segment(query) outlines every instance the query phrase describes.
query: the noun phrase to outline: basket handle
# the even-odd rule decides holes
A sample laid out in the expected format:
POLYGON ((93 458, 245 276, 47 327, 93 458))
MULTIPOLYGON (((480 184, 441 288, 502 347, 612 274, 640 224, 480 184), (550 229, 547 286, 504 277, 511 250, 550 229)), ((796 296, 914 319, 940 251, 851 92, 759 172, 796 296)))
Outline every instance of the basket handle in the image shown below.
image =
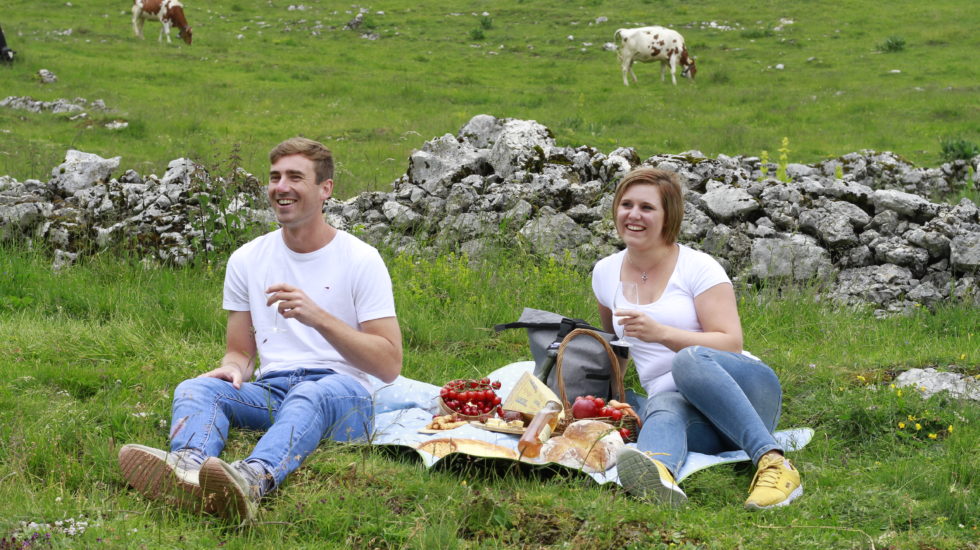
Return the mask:
POLYGON ((609 356, 613 378, 612 385, 612 389, 619 397, 619 401, 626 401, 625 391, 618 358, 611 346, 598 332, 587 329, 578 328, 570 332, 562 341, 558 350, 555 366, 555 374, 559 392, 559 396, 564 406, 567 408, 571 405, 568 400, 564 379, 562 373, 562 366, 565 349, 574 338, 585 335, 592 337, 600 342, 609 356))

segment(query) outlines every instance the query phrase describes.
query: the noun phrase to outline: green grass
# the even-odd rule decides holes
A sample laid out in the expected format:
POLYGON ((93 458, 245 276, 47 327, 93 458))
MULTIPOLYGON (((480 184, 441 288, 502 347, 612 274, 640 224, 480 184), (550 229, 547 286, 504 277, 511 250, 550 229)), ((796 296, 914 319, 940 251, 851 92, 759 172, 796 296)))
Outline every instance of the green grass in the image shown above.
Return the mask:
MULTIPOLYGON (((239 531, 212 519, 182 514, 146 501, 124 486, 114 459, 120 445, 130 442, 165 446, 172 389, 179 381, 209 369, 221 358, 224 316, 219 302, 223 275, 220 269, 144 269, 138 262, 97 256, 55 274, 43 254, 5 246, 0 259, 0 405, 0 536, 24 536, 54 528, 21 528, 21 522, 89 521, 85 533, 72 535, 55 530, 50 547, 405 548, 787 548, 887 548, 970 548, 977 538, 980 415, 976 406, 939 396, 924 401, 915 390, 890 388, 894 374, 911 367, 935 367, 978 376, 977 329, 980 313, 966 304, 948 304, 935 311, 879 320, 866 310, 836 308, 814 301, 809 291, 783 292, 741 289, 739 302, 748 347, 773 365, 785 388, 782 427, 809 426, 817 430, 813 442, 791 456, 803 473, 806 493, 796 504, 774 513, 750 513, 740 508, 752 473, 746 466, 722 466, 694 475, 683 484, 692 501, 682 510, 663 509, 636 501, 617 489, 561 473, 538 475, 466 464, 429 471, 407 456, 386 454, 367 447, 324 443, 263 507, 258 525, 239 531)), ((587 272, 508 251, 477 267, 451 255, 431 260, 387 255, 406 344, 405 376, 435 382, 485 374, 501 365, 530 357, 522 331, 492 334, 491 325, 516 319, 525 305, 597 321, 587 272)), ((243 457, 258 436, 235 430, 225 455, 243 457)))
MULTIPOLYGON (((123 159, 120 168, 162 174, 171 159, 188 156, 223 174, 239 163, 255 175, 267 172, 266 151, 283 138, 299 133, 326 142, 338 156, 338 195, 385 189, 405 171, 411 151, 433 137, 455 132, 475 114, 535 119, 551 128, 562 145, 635 146, 642 157, 697 148, 708 155, 776 153, 784 136, 791 140, 790 162, 812 162, 866 148, 890 149, 924 166, 970 151, 980 139, 977 14, 973 2, 707 2, 694 5, 668 0, 514 0, 418 4, 398 0, 370 7, 362 28, 381 35, 375 42, 341 29, 357 10, 318 0, 303 1, 308 10, 287 11, 288 3, 217 0, 187 6, 195 45, 156 43, 156 26, 146 25, 146 42, 133 38, 126 1, 36 2, 5 0, 2 25, 19 61, 0 70, 0 96, 103 99, 113 111, 70 122, 67 116, 0 109, 0 174, 45 180, 69 147, 123 159), (624 88, 614 53, 599 49, 617 27, 659 23, 682 30, 699 65, 698 82, 660 83, 657 66, 636 66, 640 84, 624 88), (42 86, 34 75, 43 67, 59 75, 58 83, 42 86), (735 26, 731 32, 687 24, 708 21, 735 26), (100 123, 127 119, 129 128, 113 133, 100 123), (904 47, 882 54, 880 47, 899 36, 904 47)), ((155 269, 104 253, 54 273, 45 254, 4 245, 0 250, 0 461, 0 547, 7 550, 37 532, 53 533, 30 548, 581 548, 977 548, 980 417, 976 405, 889 387, 896 373, 912 367, 933 367, 978 376, 977 308, 955 302, 893 319, 818 302, 810 290, 739 289, 747 347, 773 365, 785 388, 782 427, 811 426, 816 438, 792 457, 803 473, 806 494, 797 504, 772 513, 750 514, 740 507, 753 472, 743 466, 711 468, 684 481, 691 504, 678 511, 643 504, 617 490, 559 472, 544 476, 467 464, 428 472, 411 459, 365 447, 325 443, 263 506, 259 524, 245 531, 149 503, 124 486, 114 459, 125 442, 165 446, 173 386, 213 367, 223 350, 224 314, 220 309, 223 254, 190 269, 155 269), (66 525, 88 521, 85 533, 66 534, 66 525)), ((530 257, 518 250, 503 252, 480 266, 453 256, 425 259, 387 254, 405 343, 405 376, 433 382, 478 375, 530 355, 520 330, 493 335, 492 325, 516 319, 524 305, 597 321, 588 273, 556 261, 530 257)), ((235 431, 226 456, 240 458, 256 440, 256 434, 235 431)))
POLYGON ((338 194, 346 198, 363 190, 383 190, 406 169, 408 155, 430 138, 456 131, 475 114, 534 119, 551 128, 562 145, 593 145, 606 152, 618 146, 635 146, 642 156, 696 149, 708 154, 752 154, 775 149, 784 135, 794 142, 793 162, 812 162, 866 148, 890 149, 922 165, 938 165, 943 136, 980 142, 980 75, 971 54, 980 49, 977 12, 968 0, 842 4, 833 2, 707 2, 694 6, 672 1, 649 3, 615 0, 462 2, 457 0, 422 5, 398 0, 371 7, 362 30, 377 33, 381 39, 369 41, 342 27, 357 11, 319 0, 305 1, 306 10, 287 10, 287 3, 215 1, 187 6, 195 44, 157 44, 157 25, 147 24, 144 42, 133 37, 126 3, 104 0, 66 3, 7 0, 3 24, 19 61, 3 71, 3 96, 104 99, 113 112, 71 122, 67 116, 0 110, 0 175, 45 179, 70 146, 105 156, 122 155, 122 167, 161 175, 168 161, 185 155, 211 166, 239 145, 245 169, 263 175, 269 148, 288 135, 301 134, 325 141, 339 157, 338 194), (660 83, 657 65, 636 66, 640 84, 624 88, 615 54, 601 49, 616 29, 640 23, 680 28, 699 64, 698 82, 660 83), (905 41, 902 50, 882 55, 879 47, 895 36, 905 41), (45 67, 60 77, 56 84, 41 85, 34 75, 45 67), (128 120, 129 129, 109 131, 100 124, 113 118, 128 120), (701 25, 709 20, 736 27, 728 32, 701 25), (609 21, 590 25, 601 15, 609 21))

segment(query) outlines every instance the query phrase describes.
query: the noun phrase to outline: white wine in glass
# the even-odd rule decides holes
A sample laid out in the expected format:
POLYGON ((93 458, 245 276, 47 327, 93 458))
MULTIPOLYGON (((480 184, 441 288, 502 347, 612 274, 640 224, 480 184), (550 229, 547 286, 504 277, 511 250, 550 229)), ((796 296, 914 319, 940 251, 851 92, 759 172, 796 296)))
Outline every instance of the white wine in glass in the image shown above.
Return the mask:
MULTIPOLYGON (((619 283, 613 304, 613 320, 614 326, 619 325, 620 321, 626 317, 623 316, 616 316, 617 312, 637 309, 639 305, 638 286, 636 282, 626 282, 624 281, 619 283)), ((625 338, 625 328, 623 328, 624 337, 619 337, 615 340, 610 343, 619 346, 630 347, 632 344, 625 338)))

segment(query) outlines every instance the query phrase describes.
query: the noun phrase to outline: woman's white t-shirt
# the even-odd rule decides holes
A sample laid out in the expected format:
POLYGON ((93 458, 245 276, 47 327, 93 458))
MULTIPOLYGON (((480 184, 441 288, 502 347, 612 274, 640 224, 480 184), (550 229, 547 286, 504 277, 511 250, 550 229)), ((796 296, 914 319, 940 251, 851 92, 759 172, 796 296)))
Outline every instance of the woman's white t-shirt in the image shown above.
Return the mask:
MULTIPOLYGON (((732 284, 721 265, 709 255, 678 243, 679 253, 675 267, 661 296, 656 302, 639 306, 639 310, 660 323, 689 331, 704 332, 695 310, 694 297, 719 284, 732 284)), ((649 397, 660 392, 677 390, 671 372, 672 361, 676 353, 662 344, 645 342, 632 338, 630 353, 636 366, 641 384, 649 397)), ((600 305, 612 309, 627 251, 623 250, 599 260, 593 269, 592 282, 593 291, 600 305)), ((614 325, 616 334, 622 338, 622 325, 614 325)))
POLYGON ((274 307, 266 305, 265 289, 276 283, 286 283, 300 288, 321 307, 353 328, 359 329, 361 323, 376 319, 396 316, 391 280, 383 260, 377 250, 347 232, 338 230, 334 238, 325 247, 310 253, 298 253, 291 250, 284 243, 280 229, 250 241, 234 252, 228 260, 224 286, 223 308, 229 311, 250 311, 260 361, 257 377, 261 377, 271 372, 296 368, 329 368, 357 379, 368 391, 372 390, 376 380, 351 364, 316 330, 295 320, 280 317, 274 307), (272 332, 276 322, 285 332, 272 332))

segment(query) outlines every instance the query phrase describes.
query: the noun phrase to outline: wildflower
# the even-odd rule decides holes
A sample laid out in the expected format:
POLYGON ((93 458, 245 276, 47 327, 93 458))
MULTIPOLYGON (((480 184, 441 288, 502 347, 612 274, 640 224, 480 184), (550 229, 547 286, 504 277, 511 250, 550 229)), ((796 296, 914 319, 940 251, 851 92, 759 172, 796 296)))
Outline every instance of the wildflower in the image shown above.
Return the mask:
POLYGON ((890 383, 890 388, 893 389, 897 388, 896 387, 894 383, 892 383, 891 385, 890 383))
POLYGON ((937 439, 937 434, 935 433, 931 433, 927 436, 931 439, 937 439))
POLYGON ((865 377, 861 375, 857 375, 856 377, 861 383, 866 382, 866 378, 865 377))
POLYGON ((907 417, 909 421, 915 421, 916 419, 917 418, 913 415, 909 414, 907 417))
POLYGON ((915 425, 915 429, 918 431, 919 431, 923 428, 922 427, 920 423, 916 423, 915 425))
POLYGON ((949 425, 947 429, 947 432, 951 434, 953 431, 953 426, 951 425, 949 425))
POLYGON ((966 355, 964 352, 962 355, 961 353, 960 360, 965 360, 966 356, 966 355))
POLYGON ((898 425, 898 426, 900 429, 904 429, 906 426, 907 425, 903 422, 899 422, 898 425))
POLYGON ((902 392, 901 390, 897 390, 896 393, 897 396, 900 397, 904 394, 902 392))

